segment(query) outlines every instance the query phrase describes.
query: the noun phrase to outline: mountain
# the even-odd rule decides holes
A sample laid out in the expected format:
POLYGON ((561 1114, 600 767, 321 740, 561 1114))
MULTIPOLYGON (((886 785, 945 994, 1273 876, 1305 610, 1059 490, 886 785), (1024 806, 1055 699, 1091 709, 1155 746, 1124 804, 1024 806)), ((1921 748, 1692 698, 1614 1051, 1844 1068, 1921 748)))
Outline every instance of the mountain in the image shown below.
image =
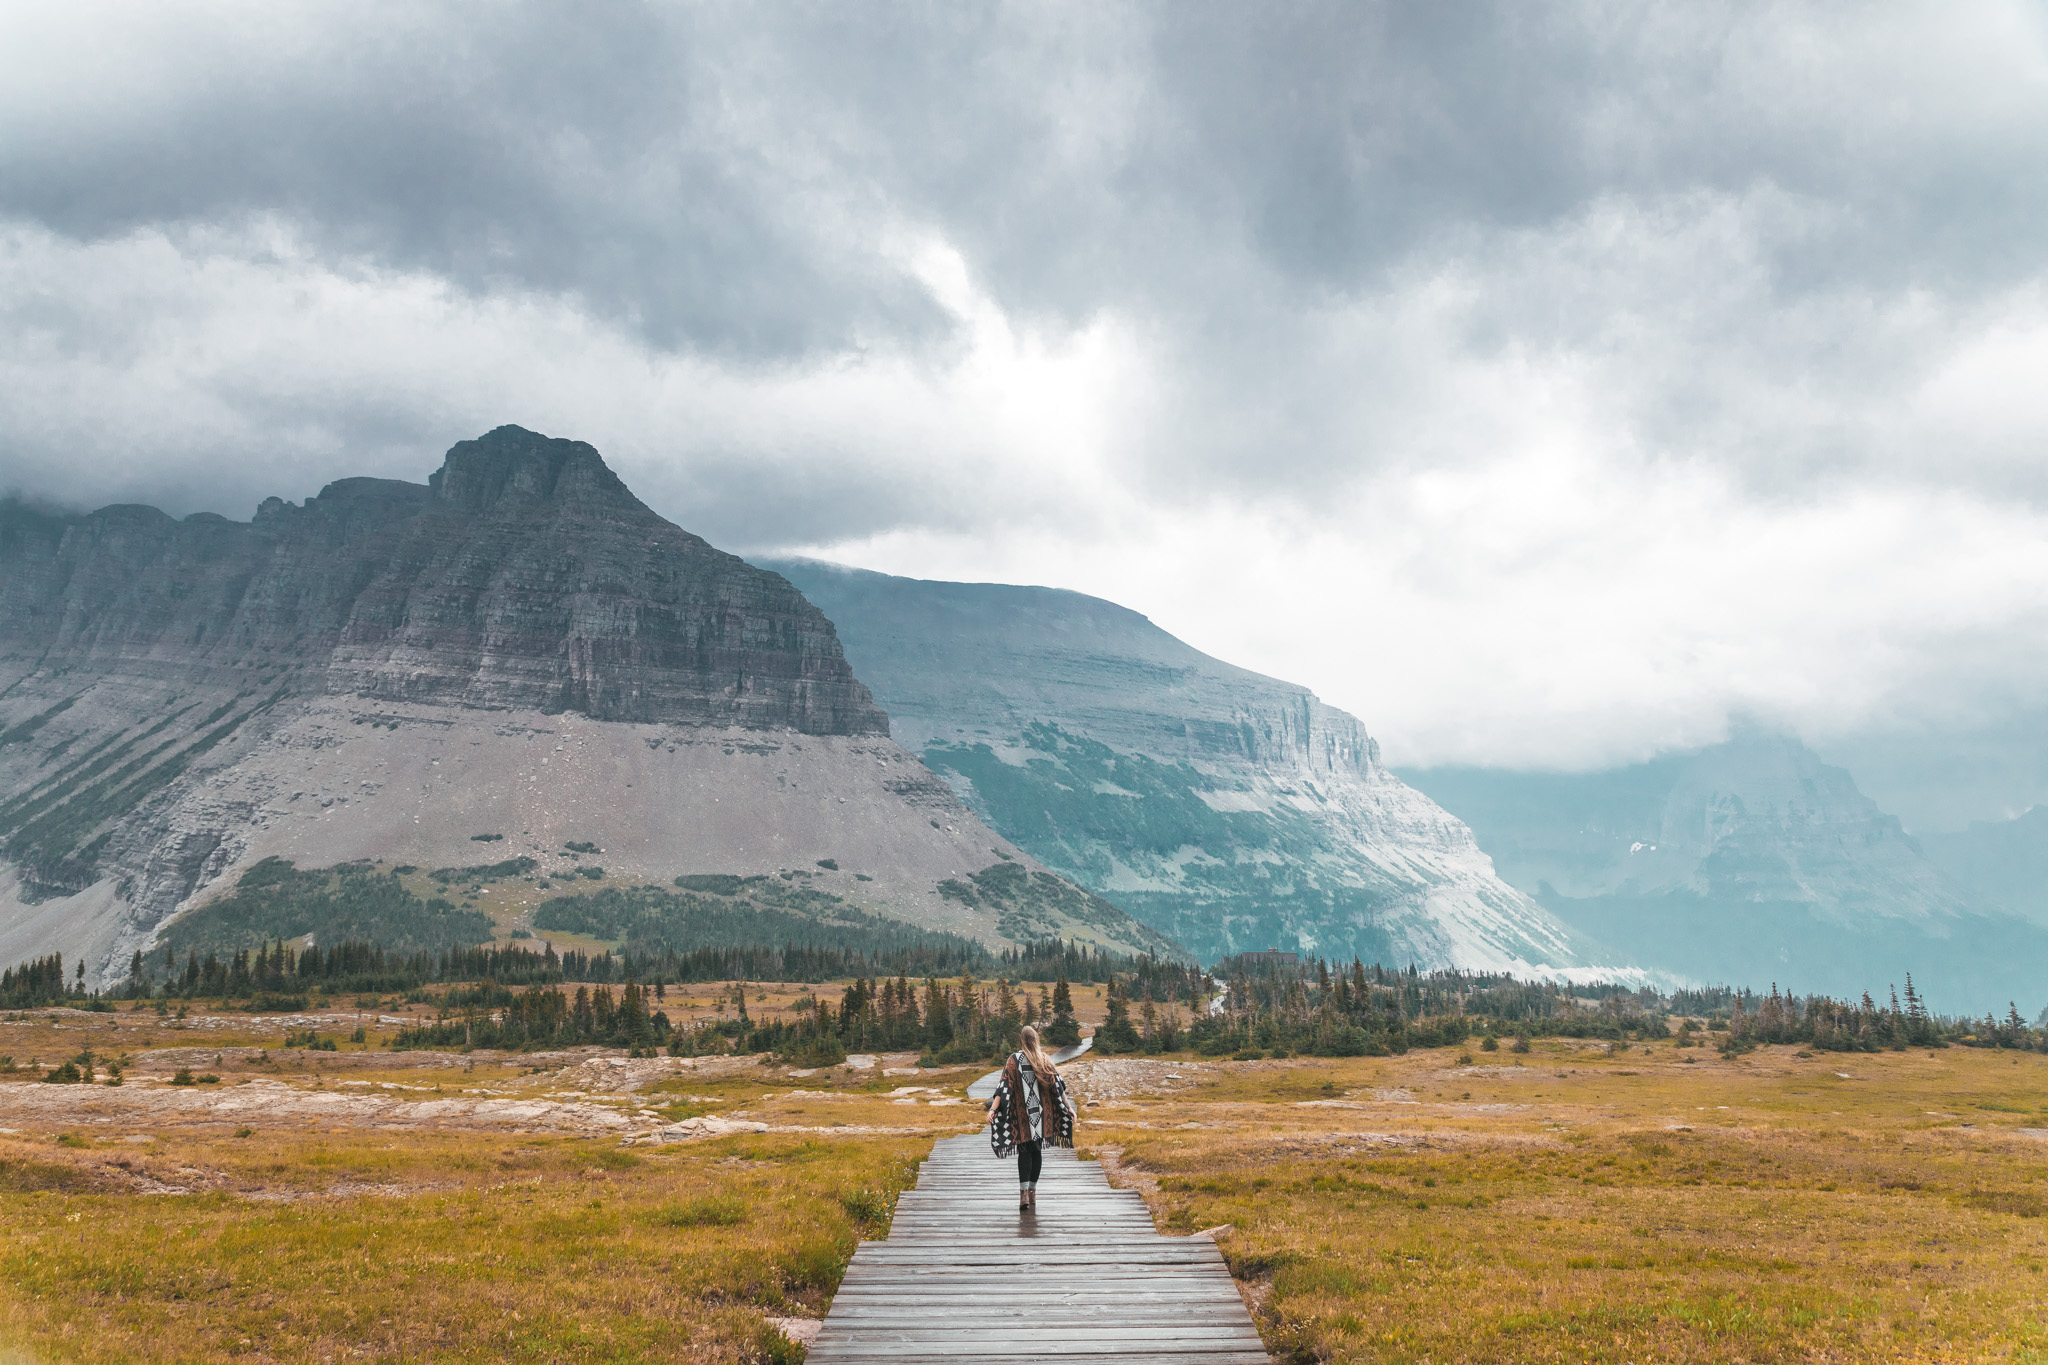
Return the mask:
POLYGON ((1621 962, 1498 879, 1465 825, 1385 769, 1377 746, 1357 720, 1303 689, 1207 657, 1134 612, 1101 599, 1047 588, 919 581, 809 561, 769 561, 835 621, 852 664, 891 716, 891 735, 949 781, 967 804, 1021 848, 1209 960, 1237 951, 1278 948, 1386 963, 1614 975, 1621 962))
POLYGON ((2000 821, 1976 821, 1960 832, 1921 836, 1921 842, 1933 862, 1983 901, 2038 924, 2048 925, 2048 806, 2036 806, 2017 817, 2000 821))
POLYGON ((2035 1007, 2047 993, 2040 968, 2048 959, 2048 932, 2004 912, 1943 871, 1895 819, 1862 794, 1847 771, 1827 765, 1795 738, 1752 729, 1719 746, 1618 769, 1582 774, 1517 773, 1467 767, 1404 771, 1403 776, 1469 823, 1503 877, 1572 925, 1658 968, 1696 979, 1846 994, 1884 990, 1910 973, 1923 993, 1946 1010, 2002 1012, 2010 999, 2035 1007))
POLYGON ((1017 854, 888 734, 888 719, 847 664, 831 622, 792 585, 670 524, 637 501, 592 447, 507 426, 454 447, 427 484, 360 478, 334 482, 301 507, 270 497, 248 522, 120 505, 73 517, 0 504, 0 962, 57 949, 102 974, 229 875, 274 855, 311 868, 361 859, 456 867, 518 856, 561 859, 565 841, 602 844, 611 878, 660 882, 691 874, 804 874, 862 911, 998 943, 1055 931, 1127 950, 1176 951, 1171 944, 1017 854))

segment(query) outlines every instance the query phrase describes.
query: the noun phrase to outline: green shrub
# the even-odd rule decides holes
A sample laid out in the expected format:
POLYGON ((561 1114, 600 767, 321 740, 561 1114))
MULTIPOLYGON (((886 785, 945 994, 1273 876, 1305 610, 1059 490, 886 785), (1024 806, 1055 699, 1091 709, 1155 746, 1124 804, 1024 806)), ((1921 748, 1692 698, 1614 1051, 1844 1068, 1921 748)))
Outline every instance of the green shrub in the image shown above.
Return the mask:
POLYGON ((530 874, 539 868, 537 860, 531 857, 521 856, 492 864, 437 868, 429 874, 433 880, 444 883, 461 882, 485 882, 530 874))
POLYGON ((690 874, 676 877, 672 884, 680 890, 727 896, 738 895, 744 886, 746 881, 739 876, 727 874, 690 874))
POLYGON ((491 921, 478 911, 463 912, 445 898, 424 899, 408 890, 396 877, 382 874, 366 863, 347 863, 324 869, 300 870, 286 859, 267 858, 242 875, 231 892, 180 917, 165 932, 160 942, 180 958, 192 953, 226 953, 313 934, 322 945, 352 940, 370 941, 400 952, 437 951, 476 944, 490 937, 491 921))
POLYGON ((747 1212, 744 1202, 734 1195, 710 1195, 666 1206, 655 1213, 654 1220, 660 1226, 682 1228, 736 1226, 745 1220, 747 1212))
POLYGON ((780 1055, 786 1064, 802 1068, 837 1066, 845 1062, 847 1054, 835 1034, 815 1035, 800 1038, 793 1049, 780 1055))
POLYGON ((886 1230, 893 1208, 893 1199, 885 1192, 868 1186, 842 1191, 839 1196, 840 1202, 850 1217, 865 1230, 886 1230))
POLYGON ((836 1288, 850 1258, 850 1249, 836 1242, 814 1240, 776 1258, 776 1264, 787 1290, 795 1292, 810 1290, 829 1292, 836 1288))

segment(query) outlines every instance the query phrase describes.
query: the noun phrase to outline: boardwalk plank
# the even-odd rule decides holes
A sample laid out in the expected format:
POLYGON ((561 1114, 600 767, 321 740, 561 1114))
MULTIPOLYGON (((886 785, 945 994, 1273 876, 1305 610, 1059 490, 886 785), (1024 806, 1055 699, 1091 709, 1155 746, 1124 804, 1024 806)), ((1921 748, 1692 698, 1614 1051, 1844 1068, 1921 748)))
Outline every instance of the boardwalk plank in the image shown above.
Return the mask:
POLYGON ((1048 1151, 1039 1189, 1040 1214, 1019 1215, 1013 1165, 993 1160, 982 1137, 941 1139, 920 1169, 918 1185, 901 1196, 888 1240, 861 1242, 808 1359, 814 1365, 885 1361, 892 1365, 1057 1358, 1159 1365, 1271 1365, 1217 1247, 1209 1239, 1161 1237, 1136 1192, 1110 1189, 1098 1165, 1078 1162, 1070 1151, 1048 1151))

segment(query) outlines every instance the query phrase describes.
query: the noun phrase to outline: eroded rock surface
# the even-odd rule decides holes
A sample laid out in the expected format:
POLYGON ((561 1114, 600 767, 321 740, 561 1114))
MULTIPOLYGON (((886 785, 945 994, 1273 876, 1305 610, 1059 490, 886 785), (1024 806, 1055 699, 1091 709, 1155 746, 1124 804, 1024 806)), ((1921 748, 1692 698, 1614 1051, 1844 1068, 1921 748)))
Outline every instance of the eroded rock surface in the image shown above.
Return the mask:
POLYGON ((1259 675, 1203 654, 1133 611, 1103 600, 1049 588, 919 581, 805 561, 768 561, 832 615, 853 664, 890 714, 894 739, 923 756, 988 823, 1051 868, 1212 961, 1228 953, 1277 948, 1348 959, 1587 977, 1626 976, 1617 957, 1499 878, 1466 825, 1388 770, 1364 724, 1299 685, 1259 675))
POLYGON ((848 666, 831 622, 784 578, 717 550, 641 505, 589 446, 507 426, 453 448, 428 484, 345 478, 299 506, 271 497, 247 523, 125 506, 69 517, 0 504, 0 964, 56 950, 88 966, 88 985, 117 980, 165 922, 231 874, 271 855, 314 869, 358 858, 444 867, 560 852, 565 839, 602 846, 610 879, 665 885, 682 873, 831 877, 833 894, 869 913, 1001 944, 1055 933, 1130 951, 1176 952, 1171 942, 1070 886, 1066 898, 969 903, 940 890, 995 863, 1043 870, 981 822, 941 780, 887 737, 887 718, 848 666))

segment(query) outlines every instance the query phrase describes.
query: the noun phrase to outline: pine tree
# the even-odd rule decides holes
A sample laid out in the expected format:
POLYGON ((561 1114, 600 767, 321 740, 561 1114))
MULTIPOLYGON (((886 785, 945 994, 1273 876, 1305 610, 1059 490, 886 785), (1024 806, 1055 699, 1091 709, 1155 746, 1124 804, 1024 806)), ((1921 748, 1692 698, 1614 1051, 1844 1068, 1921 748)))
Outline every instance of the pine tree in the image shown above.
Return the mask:
POLYGON ((952 1008, 951 992, 934 977, 927 980, 925 999, 925 1029, 928 1047, 935 1051, 945 1048, 953 1041, 952 1008))
POLYGON ((1107 1055, 1139 1050, 1141 1040, 1130 1018, 1129 999, 1121 979, 1112 977, 1107 994, 1107 1020, 1095 1033, 1094 1049, 1107 1055))
POLYGON ((1073 1046, 1080 1041, 1080 1028, 1074 1012, 1070 988, 1066 978, 1063 974, 1056 983, 1051 998, 1052 1022, 1044 1031, 1046 1041, 1059 1048, 1073 1046))
POLYGON ((1915 989, 1910 973, 1906 973, 1905 996, 1908 1039, 1913 1044, 1924 1044, 1931 1041, 1930 1018, 1923 1001, 1915 989))
POLYGON ((616 1026, 630 1049, 636 1051, 646 1046, 652 1038, 652 1024, 645 1002, 644 993, 638 985, 629 979, 624 988, 616 1026))

